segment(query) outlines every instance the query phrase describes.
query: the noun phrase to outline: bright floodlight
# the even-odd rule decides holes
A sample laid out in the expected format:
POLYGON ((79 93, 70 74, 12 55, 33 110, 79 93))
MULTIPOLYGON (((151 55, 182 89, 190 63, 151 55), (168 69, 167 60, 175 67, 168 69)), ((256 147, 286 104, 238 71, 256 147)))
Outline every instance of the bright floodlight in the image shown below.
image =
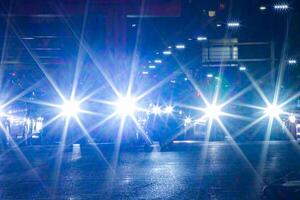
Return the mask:
POLYGON ((280 107, 281 106, 271 104, 266 108, 265 109, 265 114, 272 118, 277 117, 279 117, 280 113, 281 115, 283 111, 282 110, 280 107))
POLYGON ((135 100, 129 97, 122 97, 122 99, 121 97, 117 103, 116 102, 117 111, 119 114, 124 116, 131 115, 135 112, 136 109, 135 100))
POLYGON ((171 114, 172 113, 174 109, 172 105, 171 107, 170 105, 166 107, 165 106, 164 112, 167 114, 171 114))
POLYGON ((152 108, 152 112, 156 115, 157 115, 161 113, 161 108, 159 106, 155 106, 152 108))
POLYGON ((218 118, 221 114, 221 110, 220 106, 214 105, 208 105, 205 110, 205 115, 210 118, 218 118))
POLYGON ((64 103, 65 104, 61 106, 62 113, 64 116, 73 117, 71 116, 76 116, 77 114, 80 110, 79 103, 75 101, 68 101, 64 103))
POLYGON ((291 123, 295 123, 296 122, 296 118, 294 114, 291 114, 288 118, 289 122, 291 123))

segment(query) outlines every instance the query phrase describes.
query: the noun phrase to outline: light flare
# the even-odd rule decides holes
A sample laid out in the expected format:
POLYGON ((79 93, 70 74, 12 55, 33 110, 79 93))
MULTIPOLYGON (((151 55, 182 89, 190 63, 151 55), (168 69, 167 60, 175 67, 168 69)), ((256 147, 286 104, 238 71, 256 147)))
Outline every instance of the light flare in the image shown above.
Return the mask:
POLYGON ((136 104, 136 100, 133 98, 129 96, 125 97, 121 97, 116 103, 116 108, 118 113, 123 116, 133 115, 134 113, 137 109, 136 104))
POLYGON ((76 116, 80 111, 80 104, 76 101, 72 100, 70 101, 66 101, 61 107, 62 112, 61 110, 63 116, 72 117, 76 116))

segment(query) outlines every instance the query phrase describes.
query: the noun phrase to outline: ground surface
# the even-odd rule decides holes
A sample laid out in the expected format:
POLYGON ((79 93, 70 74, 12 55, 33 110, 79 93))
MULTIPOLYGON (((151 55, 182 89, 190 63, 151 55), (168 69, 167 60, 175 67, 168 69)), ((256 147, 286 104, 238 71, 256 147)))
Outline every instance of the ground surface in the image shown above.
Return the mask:
POLYGON ((265 165, 259 165, 264 160, 261 156, 264 144, 259 142, 239 144, 239 148, 233 146, 228 142, 213 142, 208 145, 204 145, 200 143, 176 144, 170 150, 162 152, 156 147, 151 151, 145 151, 141 148, 133 150, 134 149, 121 150, 116 164, 111 148, 101 146, 104 156, 111 165, 111 168, 92 147, 83 147, 75 146, 65 151, 60 166, 55 164, 58 159, 57 153, 58 147, 42 146, 25 147, 21 148, 23 155, 15 148, 8 152, 1 152, 0 161, 0 199, 231 199, 260 199, 260 193, 263 186, 262 182, 270 182, 293 170, 300 169, 300 161, 298 151, 291 142, 271 142, 269 146, 265 165), (206 148, 207 150, 207 159, 202 159, 206 148))

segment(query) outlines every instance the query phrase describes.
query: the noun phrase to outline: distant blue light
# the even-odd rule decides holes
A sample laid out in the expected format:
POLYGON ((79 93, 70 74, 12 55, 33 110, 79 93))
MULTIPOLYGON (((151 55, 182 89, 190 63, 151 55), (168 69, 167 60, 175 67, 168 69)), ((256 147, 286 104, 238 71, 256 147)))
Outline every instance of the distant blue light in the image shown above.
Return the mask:
POLYGON ((156 66, 154 65, 149 65, 148 68, 151 69, 156 69, 156 66))
POLYGON ((179 45, 176 45, 176 49, 185 49, 185 45, 181 44, 177 44, 179 45))
POLYGON ((244 66, 242 66, 238 68, 240 69, 238 70, 242 71, 246 71, 246 67, 244 66))
POLYGON ((267 7, 265 6, 260 6, 259 9, 263 11, 267 9, 267 7))
POLYGON ((297 64, 297 60, 293 59, 289 59, 288 62, 288 64, 293 65, 297 64))
POLYGON ((287 10, 289 7, 289 5, 284 3, 280 4, 275 4, 274 7, 275 10, 287 10))
POLYGON ((207 39, 207 37, 202 36, 198 36, 197 39, 197 41, 206 41, 207 39))
POLYGON ((235 28, 240 26, 240 23, 238 22, 229 22, 228 21, 227 26, 231 28, 235 28))
POLYGON ((170 51, 163 51, 163 55, 171 55, 173 53, 170 51))

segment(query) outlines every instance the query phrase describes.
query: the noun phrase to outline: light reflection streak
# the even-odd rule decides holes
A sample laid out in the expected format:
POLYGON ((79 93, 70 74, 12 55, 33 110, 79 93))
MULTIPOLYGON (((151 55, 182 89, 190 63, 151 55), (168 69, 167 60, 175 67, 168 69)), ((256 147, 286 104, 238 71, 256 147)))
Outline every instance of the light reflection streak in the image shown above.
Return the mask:
POLYGON ((263 175, 264 173, 265 161, 266 163, 268 151, 271 135, 272 129, 274 118, 272 117, 270 118, 269 119, 265 135, 264 142, 260 156, 261 156, 260 159, 259 170, 259 174, 263 175))
POLYGON ((35 170, 29 161, 19 147, 18 144, 15 143, 13 138, 12 138, 7 130, 4 126, 0 120, 0 128, 5 134, 8 138, 8 140, 11 144, 12 142, 12 147, 1 155, 0 154, 0 158, 4 156, 4 155, 10 151, 14 151, 19 159, 20 159, 21 163, 25 165, 30 171, 42 186, 49 195, 49 192, 46 186, 43 182, 37 171, 35 170))
POLYGON ((21 39, 20 35, 16 29, 11 23, 10 26, 13 31, 17 37, 29 54, 35 62, 39 68, 43 73, 47 79, 50 83, 51 85, 55 90, 58 95, 64 100, 65 100, 63 95, 61 91, 59 89, 57 85, 54 80, 47 71, 45 67, 40 61, 36 55, 31 51, 29 46, 25 41, 21 39))
POLYGON ((200 159, 201 160, 200 165, 201 166, 200 171, 200 177, 202 178, 205 172, 205 163, 207 158, 208 144, 210 140, 211 133, 212 131, 213 119, 209 119, 208 126, 208 128, 207 128, 204 142, 203 149, 201 152, 200 159))
POLYGON ((147 145, 151 145, 152 143, 151 139, 150 139, 145 131, 140 125, 137 121, 136 117, 134 116, 132 116, 132 118, 136 125, 138 129, 142 134, 143 137, 147 144, 147 145))
POLYGON ((82 49, 82 41, 84 37, 85 29, 87 18, 89 7, 89 1, 90 0, 86 1, 84 13, 84 17, 82 25, 81 33, 80 37, 77 57, 75 69, 75 73, 73 81, 71 95, 71 99, 74 99, 75 97, 76 92, 78 83, 78 81, 81 69, 83 62, 83 54, 84 56, 82 49))
POLYGON ((255 125, 262 121, 264 119, 265 119, 266 116, 264 115, 260 117, 243 128, 236 133, 234 135, 235 138, 239 136, 251 128, 255 125))
MULTIPOLYGON (((83 131, 84 135, 88 140, 92 142, 92 144, 95 144, 94 140, 91 137, 89 133, 84 126, 78 117, 76 115, 75 120, 76 118, 77 123, 82 131, 83 131)), ((92 145, 98 154, 105 163, 109 168, 110 169, 112 170, 112 168, 110 164, 105 157, 102 152, 96 145, 92 145)))
POLYGON ((264 183, 262 177, 258 174, 256 170, 248 159, 239 147, 232 136, 231 135, 221 120, 218 119, 217 121, 223 131, 228 138, 229 136, 229 141, 232 145, 232 146, 235 150, 241 157, 245 163, 249 166, 251 170, 256 177, 259 182, 260 183, 264 183))
MULTIPOLYGON (((126 96, 130 96, 132 92, 132 88, 134 80, 134 75, 136 71, 136 66, 138 63, 138 49, 140 42, 141 32, 141 28, 143 17, 139 18, 137 31, 135 45, 133 53, 133 57, 131 65, 130 77, 129 79, 128 88, 126 96)), ((143 0, 140 9, 140 13, 142 17, 144 14, 145 5, 145 1, 143 0)))
POLYGON ((121 123, 120 123, 118 132, 116 141, 114 149, 112 165, 113 169, 117 169, 116 168, 118 164, 120 150, 121 142, 123 135, 124 128, 125 124, 126 118, 124 115, 121 119, 121 123))
POLYGON ((88 46, 84 39, 85 38, 80 38, 80 37, 76 32, 69 21, 68 20, 64 15, 62 11, 61 12, 62 6, 60 10, 60 8, 57 8, 58 12, 63 15, 63 19, 65 23, 71 31, 76 40, 80 43, 79 44, 82 48, 87 54, 95 65, 103 77, 107 82, 118 97, 120 97, 121 96, 119 92, 116 88, 112 81, 109 77, 107 73, 104 71, 103 67, 100 63, 96 58, 97 57, 93 52, 88 46))
POLYGON ((57 192, 59 185, 58 185, 60 182, 60 178, 61 166, 64 152, 66 141, 68 129, 70 121, 70 117, 66 118, 66 122, 65 122, 63 130, 60 141, 61 142, 58 148, 57 153, 54 171, 54 193, 53 195, 55 196, 57 192))
POLYGON ((262 90, 252 76, 246 71, 245 73, 247 76, 247 77, 251 82, 251 83, 259 94, 260 96, 263 100, 266 105, 270 104, 269 103, 269 102, 268 98, 267 98, 262 90))

